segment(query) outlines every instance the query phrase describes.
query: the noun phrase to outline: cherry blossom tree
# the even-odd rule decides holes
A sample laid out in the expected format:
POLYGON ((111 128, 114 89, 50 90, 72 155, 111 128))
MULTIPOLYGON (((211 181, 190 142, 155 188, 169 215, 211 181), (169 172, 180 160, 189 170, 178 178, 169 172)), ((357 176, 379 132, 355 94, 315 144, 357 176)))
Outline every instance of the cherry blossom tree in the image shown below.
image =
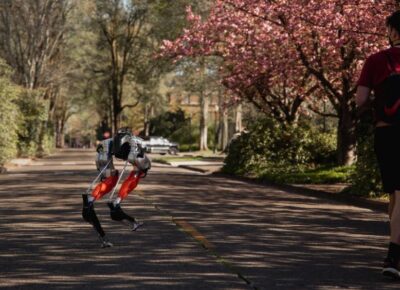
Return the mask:
MULTIPOLYGON (((247 100, 263 111, 281 120, 290 122, 295 120, 303 102, 307 101, 311 105, 325 99, 329 100, 338 118, 338 164, 349 164, 354 160, 356 115, 354 103, 355 84, 364 60, 368 55, 387 46, 384 19, 395 9, 396 1, 353 0, 331 0, 323 1, 285 0, 275 1, 253 0, 218 0, 213 7, 208 18, 203 20, 188 8, 187 15, 190 25, 184 32, 182 36, 174 41, 164 41, 162 48, 163 54, 178 60, 183 57, 217 55, 223 59, 223 64, 220 69, 224 85, 235 92, 233 101, 247 100)), ((313 110, 318 112, 318 107, 314 106, 313 110)))
MULTIPOLYGON (((199 16, 194 15, 188 7, 188 19, 192 22, 191 30, 185 30, 185 34, 175 42, 164 41, 163 52, 179 59, 183 56, 210 55, 219 55, 223 60, 223 65, 220 72, 223 77, 223 84, 232 91, 232 103, 238 102, 244 99, 254 104, 257 108, 266 113, 270 113, 283 122, 291 123, 296 119, 298 110, 304 99, 303 94, 299 94, 299 92, 288 88, 286 74, 296 74, 292 79, 296 81, 298 87, 304 87, 309 79, 299 61, 293 61, 287 56, 295 51, 285 51, 280 48, 281 43, 277 41, 268 45, 262 45, 265 31, 253 27, 263 27, 265 20, 258 18, 248 18, 248 13, 240 12, 233 15, 227 15, 223 9, 235 11, 232 7, 215 6, 206 24, 202 23, 199 16), (221 15, 230 16, 221 19, 221 15), (271 58, 272 53, 278 57, 271 58)), ((316 90, 314 86, 310 91, 316 90)))

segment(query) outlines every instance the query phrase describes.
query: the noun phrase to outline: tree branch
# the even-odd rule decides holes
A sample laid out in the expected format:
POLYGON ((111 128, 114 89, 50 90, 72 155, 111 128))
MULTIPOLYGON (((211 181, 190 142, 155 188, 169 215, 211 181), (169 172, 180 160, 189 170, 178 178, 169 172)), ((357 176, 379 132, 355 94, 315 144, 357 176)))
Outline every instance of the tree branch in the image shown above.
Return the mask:
POLYGON ((307 108, 313 112, 321 116, 328 117, 338 118, 340 117, 336 114, 330 113, 325 113, 321 112, 318 110, 314 108, 310 105, 308 105, 307 108))
POLYGON ((121 112, 126 108, 133 108, 139 105, 140 101, 138 101, 134 104, 130 104, 124 105, 121 107, 121 112))

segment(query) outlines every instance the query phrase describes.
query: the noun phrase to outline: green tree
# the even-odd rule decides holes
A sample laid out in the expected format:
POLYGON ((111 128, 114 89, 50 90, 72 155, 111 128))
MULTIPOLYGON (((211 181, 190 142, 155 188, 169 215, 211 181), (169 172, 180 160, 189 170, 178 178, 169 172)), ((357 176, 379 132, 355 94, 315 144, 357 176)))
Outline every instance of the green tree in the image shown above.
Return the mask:
POLYGON ((141 35, 144 25, 144 21, 147 9, 146 1, 99 0, 95 0, 95 11, 92 16, 94 22, 97 26, 99 33, 99 38, 98 49, 108 52, 103 56, 105 65, 97 71, 101 72, 107 81, 108 91, 112 101, 112 123, 114 133, 120 126, 120 121, 121 112, 126 108, 133 107, 138 104, 125 104, 123 103, 126 98, 124 91, 126 84, 127 77, 138 58, 139 58, 142 47, 141 35))
POLYGON ((187 120, 185 117, 185 113, 180 109, 175 112, 167 112, 155 118, 150 121, 150 134, 157 136, 169 137, 179 129, 187 124, 187 120))
POLYGON ((6 65, 4 60, 0 59, 0 153, 0 171, 5 162, 17 155, 17 144, 18 138, 17 133, 20 116, 18 108, 15 102, 18 98, 20 92, 19 88, 12 83, 11 78, 11 74, 12 72, 10 67, 6 65))
POLYGON ((37 154, 42 155, 45 150, 44 146, 51 130, 51 113, 57 97, 59 87, 54 79, 58 76, 59 64, 62 57, 66 19, 70 8, 68 0, 40 0, 34 1, 12 0, 6 0, 0 2, 0 54, 14 70, 13 80, 25 89, 22 99, 18 103, 22 112, 25 119, 23 123, 24 128, 20 132, 20 142, 22 142, 19 147, 24 150, 33 146, 37 148, 37 154))

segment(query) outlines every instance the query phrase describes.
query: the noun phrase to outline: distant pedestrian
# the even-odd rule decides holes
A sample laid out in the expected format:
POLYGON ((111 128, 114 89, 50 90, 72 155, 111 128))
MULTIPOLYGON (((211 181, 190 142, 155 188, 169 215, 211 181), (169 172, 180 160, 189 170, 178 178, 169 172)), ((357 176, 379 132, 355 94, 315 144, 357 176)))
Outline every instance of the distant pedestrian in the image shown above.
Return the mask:
POLYGON ((387 31, 391 47, 381 51, 368 57, 363 67, 358 83, 356 98, 357 107, 362 107, 372 100, 375 122, 375 134, 374 147, 380 170, 384 191, 390 195, 389 209, 390 227, 390 242, 387 256, 384 262, 382 274, 396 278, 400 278, 400 162, 400 54, 400 11, 396 11, 386 19, 387 31))

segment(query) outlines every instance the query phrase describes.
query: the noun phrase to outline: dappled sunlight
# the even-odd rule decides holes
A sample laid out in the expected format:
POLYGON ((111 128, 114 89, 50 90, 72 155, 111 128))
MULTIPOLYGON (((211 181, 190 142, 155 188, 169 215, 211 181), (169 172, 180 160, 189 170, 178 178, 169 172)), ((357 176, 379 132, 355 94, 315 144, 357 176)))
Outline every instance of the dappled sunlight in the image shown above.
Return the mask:
MULTIPOLYGON (((81 195, 96 175, 95 166, 81 167, 76 172, 68 165, 59 168, 50 164, 49 166, 32 166, 21 168, 0 177, 1 214, 0 266, 7 278, 0 286, 38 288, 54 287, 68 289, 100 285, 104 288, 145 289, 245 289, 246 285, 232 270, 242 275, 260 289, 310 288, 315 289, 345 288, 356 289, 396 289, 398 285, 384 282, 379 273, 387 242, 388 224, 386 214, 317 197, 285 192, 278 188, 192 172, 178 168, 162 167, 153 169, 123 204, 124 210, 146 223, 138 232, 130 232, 126 225, 110 220, 106 199, 96 202, 96 211, 109 238, 115 244, 114 248, 100 249, 96 234, 81 218, 81 195), (193 229, 211 251, 206 251, 200 244, 188 235, 182 225, 193 229)), ((56 158, 43 161, 49 163, 64 160, 56 158)))
POLYGON ((216 252, 238 268, 240 272, 259 287, 266 289, 284 284, 302 287, 306 284, 314 289, 322 289, 326 287, 370 287, 374 289, 380 288, 384 282, 380 275, 380 268, 388 241, 388 223, 385 214, 329 200, 297 194, 289 194, 273 187, 263 186, 241 181, 232 181, 226 178, 191 174, 185 177, 178 174, 169 176, 156 172, 141 188, 156 206, 177 218, 186 220, 202 233, 215 247, 216 252), (162 188, 162 184, 169 184, 168 192, 162 188), (330 274, 335 272, 335 278, 330 274), (297 276, 296 280, 290 279, 297 276))
MULTIPOLYGON (((126 225, 110 220, 105 198, 96 203, 96 211, 110 240, 114 243, 115 247, 106 249, 100 249, 100 244, 94 231, 81 217, 81 196, 96 175, 96 167, 92 166, 86 170, 72 171, 59 169, 71 175, 59 175, 53 166, 31 166, 18 169, 8 174, 0 176, 0 219, 0 264, 1 274, 8 279, 0 279, 0 287, 36 289, 57 288, 61 289, 94 288, 144 289, 202 289, 206 288, 221 289, 245 289, 245 283, 227 271, 193 240, 176 228, 169 218, 161 215, 140 197, 132 193, 123 204, 124 210, 145 222, 145 226, 132 233, 126 225), (21 178, 19 174, 27 174, 21 178)), ((49 159, 58 160, 57 156, 49 159)))

